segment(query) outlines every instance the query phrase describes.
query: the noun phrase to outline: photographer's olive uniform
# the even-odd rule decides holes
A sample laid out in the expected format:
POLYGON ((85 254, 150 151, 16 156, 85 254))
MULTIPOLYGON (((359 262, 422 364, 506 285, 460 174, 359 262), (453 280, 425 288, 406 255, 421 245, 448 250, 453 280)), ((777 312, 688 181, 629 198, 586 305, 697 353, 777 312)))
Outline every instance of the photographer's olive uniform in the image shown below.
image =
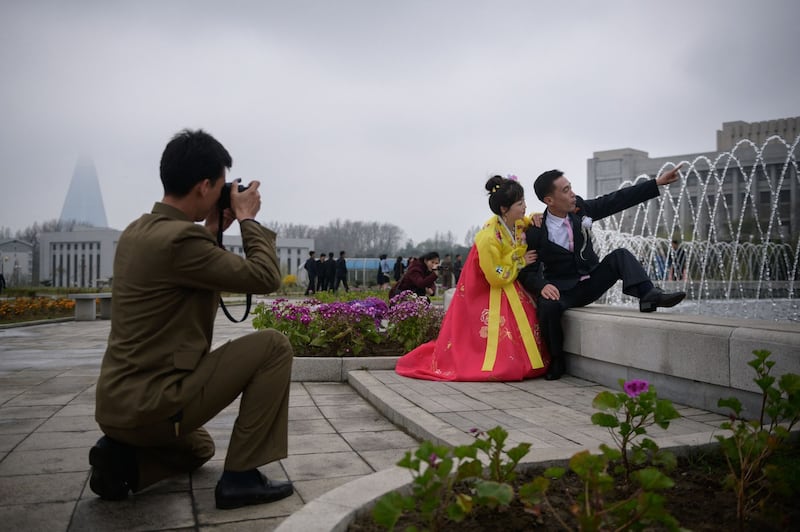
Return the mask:
POLYGON ((112 438, 134 446, 138 465, 138 490, 174 474, 194 470, 214 456, 214 442, 202 425, 242 394, 238 417, 234 423, 224 467, 229 471, 243 471, 286 457, 289 389, 293 353, 287 338, 273 330, 261 331, 233 340, 214 350, 210 350, 220 291, 243 293, 271 293, 279 287, 281 280, 273 232, 248 219, 239 223, 246 259, 220 248, 208 229, 189 220, 182 211, 162 203, 156 203, 151 214, 144 215, 123 231, 117 247, 114 266, 111 331, 96 390, 96 418, 103 432, 112 438))

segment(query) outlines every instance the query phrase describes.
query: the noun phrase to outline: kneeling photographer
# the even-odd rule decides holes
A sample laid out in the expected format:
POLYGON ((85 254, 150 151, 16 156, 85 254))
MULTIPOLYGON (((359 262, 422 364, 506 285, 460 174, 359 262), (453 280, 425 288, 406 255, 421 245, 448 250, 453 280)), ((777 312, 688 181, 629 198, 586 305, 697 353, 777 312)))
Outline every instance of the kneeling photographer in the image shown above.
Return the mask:
POLYGON ((255 221, 261 205, 258 180, 246 187, 225 182, 226 171, 233 164, 230 154, 215 138, 201 130, 183 130, 172 138, 162 154, 160 172, 165 196, 151 211, 130 224, 120 236, 115 255, 111 329, 96 389, 96 419, 104 435, 89 452, 91 489, 104 500, 119 500, 172 475, 194 471, 215 455, 215 443, 203 426, 241 394, 240 410, 231 434, 223 472, 215 490, 216 507, 224 509, 278 500, 294 493, 290 482, 267 479, 257 468, 287 456, 288 403, 293 352, 287 339, 275 330, 265 330, 246 335, 210 350, 220 292, 269 293, 279 288, 281 279, 275 245, 276 234, 255 221), (217 241, 234 220, 238 220, 246 257, 241 257, 220 247, 217 241))

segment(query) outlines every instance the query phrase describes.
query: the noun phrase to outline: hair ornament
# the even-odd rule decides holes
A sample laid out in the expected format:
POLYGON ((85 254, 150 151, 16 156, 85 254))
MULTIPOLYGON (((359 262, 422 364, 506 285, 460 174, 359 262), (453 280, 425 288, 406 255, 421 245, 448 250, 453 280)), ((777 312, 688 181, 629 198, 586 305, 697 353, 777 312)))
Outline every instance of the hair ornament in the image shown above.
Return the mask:
POLYGON ((507 179, 515 181, 518 181, 518 177, 516 175, 512 174, 508 174, 507 177, 507 179))
POLYGON ((491 193, 495 193, 496 191, 500 189, 501 185, 499 184, 497 184, 493 186, 491 193))

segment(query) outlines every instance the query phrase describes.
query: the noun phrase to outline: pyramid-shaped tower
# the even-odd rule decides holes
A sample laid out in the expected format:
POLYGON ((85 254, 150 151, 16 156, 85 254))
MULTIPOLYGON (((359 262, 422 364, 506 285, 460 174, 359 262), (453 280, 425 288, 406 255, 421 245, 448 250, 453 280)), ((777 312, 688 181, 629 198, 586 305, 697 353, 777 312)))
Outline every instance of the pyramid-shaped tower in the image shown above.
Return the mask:
POLYGON ((107 228, 107 220, 96 171, 93 161, 89 157, 81 156, 77 162, 65 200, 60 217, 60 221, 74 221, 100 228, 107 228))

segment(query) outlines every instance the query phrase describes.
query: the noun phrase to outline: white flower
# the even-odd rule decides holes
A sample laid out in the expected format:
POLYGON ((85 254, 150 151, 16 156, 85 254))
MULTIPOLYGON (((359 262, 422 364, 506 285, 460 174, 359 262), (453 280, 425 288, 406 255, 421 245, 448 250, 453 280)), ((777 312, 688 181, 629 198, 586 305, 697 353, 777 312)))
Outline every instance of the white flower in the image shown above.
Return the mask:
POLYGON ((587 229, 591 229, 593 221, 592 218, 588 217, 589 216, 584 216, 581 221, 581 224, 583 228, 587 229))

